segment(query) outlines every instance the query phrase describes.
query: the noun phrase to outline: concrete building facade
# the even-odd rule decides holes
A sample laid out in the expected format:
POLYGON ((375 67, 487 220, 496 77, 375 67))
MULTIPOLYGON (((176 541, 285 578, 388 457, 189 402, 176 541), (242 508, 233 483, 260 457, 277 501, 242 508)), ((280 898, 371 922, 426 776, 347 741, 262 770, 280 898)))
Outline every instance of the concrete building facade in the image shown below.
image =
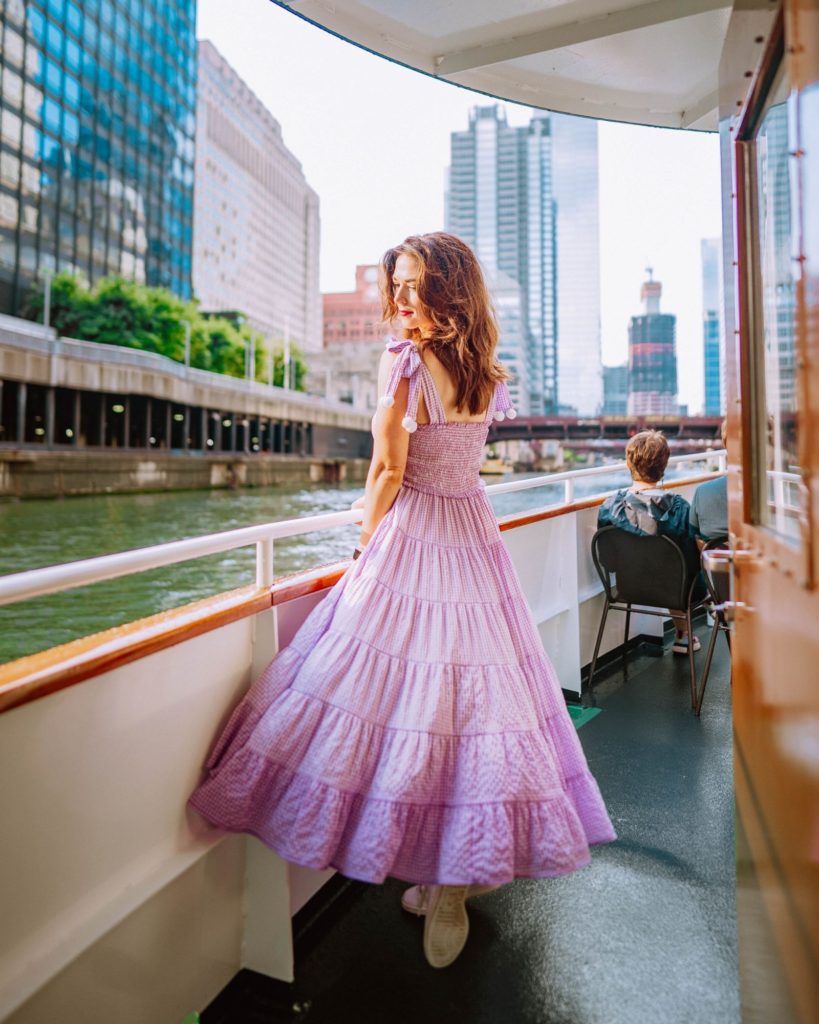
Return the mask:
POLYGON ((307 353, 321 349, 321 297, 319 285, 320 214, 318 196, 306 181, 299 161, 284 145, 280 124, 209 41, 200 41, 197 113, 196 188, 194 211, 193 286, 204 311, 237 310, 272 343, 287 336, 307 353))

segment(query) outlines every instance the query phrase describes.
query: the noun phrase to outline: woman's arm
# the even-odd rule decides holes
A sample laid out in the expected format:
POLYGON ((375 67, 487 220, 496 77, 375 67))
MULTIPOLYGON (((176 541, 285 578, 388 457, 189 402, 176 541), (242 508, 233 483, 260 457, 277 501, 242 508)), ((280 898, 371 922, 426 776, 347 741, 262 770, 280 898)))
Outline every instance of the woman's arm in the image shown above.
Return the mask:
MULTIPOLYGON (((359 544, 362 548, 367 543, 383 517, 390 509, 401 488, 406 464, 410 434, 402 425, 402 420, 406 414, 408 397, 408 382, 405 378, 400 381, 395 393, 395 403, 387 409, 379 404, 373 423, 374 449, 367 479, 364 500, 364 512, 359 544)), ((390 370, 396 357, 393 353, 387 351, 382 356, 379 368, 378 394, 383 395, 386 391, 390 370)))

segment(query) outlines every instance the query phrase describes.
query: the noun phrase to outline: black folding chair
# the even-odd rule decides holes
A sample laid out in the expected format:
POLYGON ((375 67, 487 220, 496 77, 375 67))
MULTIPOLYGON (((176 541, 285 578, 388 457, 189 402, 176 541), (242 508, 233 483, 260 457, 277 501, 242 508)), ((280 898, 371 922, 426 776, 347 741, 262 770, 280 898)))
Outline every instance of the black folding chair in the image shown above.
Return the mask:
POLYGON ((703 560, 703 575, 708 591, 708 610, 714 619, 706 654, 702 679, 697 699, 696 714, 700 713, 718 634, 722 631, 728 645, 729 655, 731 652, 731 636, 730 627, 723 609, 726 601, 730 600, 730 580, 727 572, 713 572, 706 567, 705 552, 718 549, 726 549, 729 545, 729 538, 725 536, 711 539, 705 544, 702 552, 703 560))
POLYGON ((589 673, 588 688, 592 687, 598 654, 609 610, 625 611, 624 651, 628 641, 631 613, 635 608, 641 613, 667 618, 669 609, 679 609, 685 612, 689 640, 688 651, 692 708, 699 714, 696 672, 693 647, 692 613, 709 603, 709 592, 702 582, 699 572, 692 572, 680 547, 670 537, 637 535, 611 525, 598 530, 592 540, 592 558, 604 587, 605 602, 589 673))

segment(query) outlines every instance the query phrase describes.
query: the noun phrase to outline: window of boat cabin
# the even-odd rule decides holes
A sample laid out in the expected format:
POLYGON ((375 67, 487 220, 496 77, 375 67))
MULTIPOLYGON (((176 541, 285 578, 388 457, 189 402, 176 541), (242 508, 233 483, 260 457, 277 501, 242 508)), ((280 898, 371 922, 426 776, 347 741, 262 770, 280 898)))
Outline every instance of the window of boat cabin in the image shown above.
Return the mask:
POLYGON ((747 176, 749 262, 752 268, 748 315, 749 367, 755 399, 747 410, 751 438, 750 451, 754 492, 750 499, 752 521, 796 548, 801 545, 801 524, 807 505, 801 478, 798 451, 799 412, 797 363, 796 282, 798 231, 794 230, 797 208, 794 123, 786 65, 780 56, 748 141, 747 176))

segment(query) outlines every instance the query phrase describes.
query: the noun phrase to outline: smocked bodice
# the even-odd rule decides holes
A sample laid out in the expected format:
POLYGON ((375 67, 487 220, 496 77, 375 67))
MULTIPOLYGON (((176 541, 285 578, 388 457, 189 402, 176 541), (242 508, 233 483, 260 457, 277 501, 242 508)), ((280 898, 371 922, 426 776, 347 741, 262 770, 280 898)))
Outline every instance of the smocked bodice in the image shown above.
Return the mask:
POLYGON ((404 485, 426 492, 452 496, 470 493, 482 485, 479 475, 489 424, 485 422, 436 422, 420 425, 410 438, 408 455, 404 478, 404 485))
POLYGON ((405 485, 417 490, 449 496, 469 494, 482 485, 479 474, 489 427, 493 419, 515 418, 505 383, 497 384, 483 421, 448 421, 434 381, 415 346, 410 342, 391 339, 387 347, 398 356, 391 370, 386 392, 379 402, 388 407, 394 404, 394 394, 402 377, 409 378, 409 385, 407 413, 402 422, 405 429, 411 434, 404 480, 405 485), (419 399, 422 393, 431 421, 427 424, 418 425, 416 417, 419 399))

